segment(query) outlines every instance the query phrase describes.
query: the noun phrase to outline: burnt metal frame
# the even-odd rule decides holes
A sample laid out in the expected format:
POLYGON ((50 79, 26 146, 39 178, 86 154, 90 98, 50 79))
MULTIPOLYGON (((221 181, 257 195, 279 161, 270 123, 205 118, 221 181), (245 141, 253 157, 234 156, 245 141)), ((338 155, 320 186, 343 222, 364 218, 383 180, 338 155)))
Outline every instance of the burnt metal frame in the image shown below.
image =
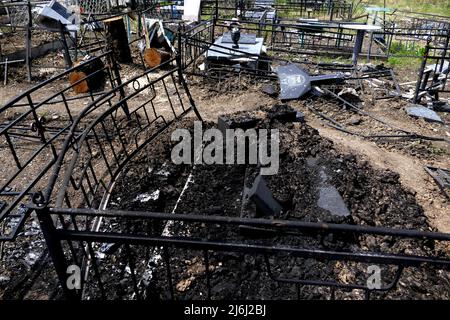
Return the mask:
POLYGON ((449 46, 450 42, 450 28, 446 33, 444 45, 432 44, 432 37, 428 38, 423 57, 420 69, 414 97, 414 103, 419 103, 422 97, 426 94, 432 95, 435 100, 439 100, 439 93, 448 93, 450 92, 447 88, 450 71, 450 50, 449 46), (435 69, 427 68, 430 61, 436 62, 434 63, 435 69), (444 67, 447 62, 447 69, 445 73, 444 67))
MULTIPOLYGON (((219 225, 223 227, 228 225, 256 227, 273 231, 277 234, 282 235, 284 231, 294 231, 300 234, 309 233, 316 235, 337 234, 391 236, 404 239, 423 239, 449 242, 450 234, 437 233, 411 230, 400 230, 377 227, 342 225, 261 219, 231 218, 232 217, 128 211, 61 208, 43 208, 37 211, 43 232, 49 244, 50 251, 67 298, 81 299, 81 292, 69 291, 65 286, 67 277, 66 268, 70 264, 65 257, 62 243, 80 242, 79 247, 84 247, 82 243, 89 243, 90 247, 84 254, 95 266, 95 277, 99 287, 102 287, 100 268, 92 248, 92 243, 113 243, 121 245, 139 245, 155 248, 163 247, 166 255, 165 260, 168 273, 171 296, 173 297, 169 248, 173 247, 203 252, 206 273, 208 298, 210 297, 208 258, 208 251, 221 252, 234 252, 254 255, 259 254, 265 257, 266 269, 271 279, 280 282, 295 285, 298 290, 300 286, 319 286, 332 288, 332 296, 336 289, 354 289, 363 290, 369 299, 372 292, 388 291, 394 288, 401 277, 404 268, 409 267, 419 268, 425 265, 447 270, 450 268, 450 258, 429 257, 368 252, 346 252, 318 249, 310 249, 277 245, 262 245, 252 241, 233 242, 203 239, 205 238, 159 236, 130 234, 126 232, 116 233, 86 230, 81 230, 76 227, 68 229, 55 226, 51 217, 59 217, 63 220, 85 217, 110 217, 122 218, 128 221, 135 219, 180 222, 184 225, 196 222, 208 225, 219 225), (389 285, 379 289, 371 289, 361 284, 344 284, 337 282, 306 279, 292 279, 280 278, 273 273, 268 257, 277 253, 286 253, 291 257, 295 257, 331 261, 349 261, 382 265, 396 266, 397 270, 393 280, 389 285)), ((103 291, 102 298, 107 297, 103 291)), ((71 258, 72 263, 77 260, 71 258)), ((138 297, 140 292, 135 292, 138 297)))
MULTIPOLYGON (((290 1, 285 4, 277 4, 275 0, 270 3, 266 3, 272 8, 276 10, 278 15, 282 18, 287 15, 291 18, 314 18, 325 19, 330 21, 341 20, 349 20, 352 18, 353 10, 353 4, 334 0, 323 1, 300 0, 296 1, 290 1)), ((233 6, 233 1, 219 0, 210 0, 206 1, 203 1, 201 11, 204 16, 216 8, 221 15, 226 16, 244 18, 246 12, 255 10, 256 6, 254 1, 249 1, 235 0, 233 6)), ((263 1, 257 1, 262 4, 263 1)))
MULTIPOLYGON (((181 59, 175 58, 160 66, 146 71, 142 74, 122 84, 91 103, 74 122, 66 139, 62 150, 59 155, 47 188, 44 194, 34 200, 36 210, 43 227, 45 237, 55 263, 56 270, 61 282, 65 279, 61 253, 62 248, 57 239, 49 232, 55 220, 50 219, 48 215, 43 216, 39 213, 49 205, 53 198, 52 193, 59 178, 63 176, 61 183, 62 187, 55 198, 56 207, 73 205, 69 189, 76 193, 81 191, 86 205, 92 206, 95 194, 106 192, 114 185, 114 181, 123 168, 136 154, 168 128, 174 121, 178 120, 192 110, 200 121, 201 119, 183 76, 180 65, 171 69, 154 80, 149 80, 149 74, 157 70, 163 70, 181 59), (83 130, 81 137, 75 134, 84 117, 92 110, 97 110, 106 105, 107 110, 96 118, 88 127, 83 130), (154 98, 165 96, 172 112, 165 114, 160 113, 154 103, 154 98), (119 111, 135 97, 149 98, 128 113, 121 114, 119 111), (121 92, 132 85, 133 91, 123 96, 115 105, 112 100, 117 91, 121 92), (155 129, 150 136, 138 138, 149 129, 155 129), (139 80, 144 78, 149 82, 141 87, 139 80), (100 151, 100 160, 96 161, 94 153, 100 151), (170 88, 175 89, 175 98, 171 98, 170 88), (101 169, 96 170, 100 161, 100 168, 106 168, 106 173, 101 169), (68 168, 63 168, 66 161, 68 161, 68 168), (67 169, 65 176, 60 170, 67 169), (97 130, 102 130, 101 136, 97 130), (177 81, 175 76, 180 77, 177 81), (107 127, 112 124, 112 128, 107 127), (182 97, 184 91, 184 100, 182 97)), ((79 261, 74 248, 70 243, 69 247, 75 261, 79 261)), ((67 222, 60 218, 63 228, 67 231, 67 222)), ((71 220, 77 230, 78 228, 74 215, 71 220)), ((92 247, 88 244, 87 250, 92 253, 92 247)))
MULTIPOLYGON (((136 298, 141 297, 134 260, 130 252, 129 245, 139 245, 148 248, 162 248, 170 295, 174 298, 170 249, 172 247, 203 252, 207 285, 207 297, 211 296, 209 264, 209 252, 234 252, 264 256, 268 276, 276 281, 293 285, 298 289, 304 285, 331 287, 333 297, 336 289, 354 289, 363 290, 369 299, 372 292, 389 290, 395 287, 405 267, 420 267, 427 265, 444 269, 450 268, 450 257, 419 256, 373 252, 341 252, 324 249, 310 249, 280 245, 262 245, 248 239, 232 242, 182 236, 177 237, 149 234, 141 235, 124 230, 120 233, 104 232, 99 227, 99 219, 120 218, 129 223, 134 220, 157 221, 163 222, 204 223, 208 225, 258 227, 283 235, 313 236, 331 234, 389 236, 405 239, 423 239, 446 242, 450 241, 450 234, 374 227, 260 219, 251 219, 214 216, 109 210, 106 203, 116 180, 124 168, 134 157, 173 123, 193 109, 201 120, 183 77, 181 65, 146 84, 137 88, 113 105, 107 94, 93 102, 86 110, 98 109, 103 103, 111 106, 85 129, 82 136, 73 142, 82 114, 74 124, 65 142, 65 147, 59 155, 46 191, 32 207, 36 212, 63 290, 68 299, 81 299, 83 290, 69 290, 66 286, 68 266, 73 263, 82 266, 85 271, 89 265, 93 271, 93 282, 84 282, 83 287, 96 285, 102 298, 107 298, 102 277, 102 267, 95 254, 94 244, 107 243, 121 244, 125 246, 134 284, 133 289, 136 298), (397 266, 397 271, 392 282, 382 289, 370 289, 360 284, 343 284, 338 282, 306 279, 288 279, 280 277, 273 273, 268 257, 279 253, 288 254, 293 257, 317 259, 323 261, 349 261, 397 266), (172 120, 164 119, 161 125, 140 141, 136 135, 156 124, 155 120, 161 118, 152 102, 157 90, 165 92, 167 100, 171 100, 164 80, 169 80, 176 89, 178 83, 185 92, 190 107, 179 109, 180 113, 175 112, 171 102, 172 120), (121 104, 142 93, 150 94, 150 98, 131 112, 129 117, 117 112, 123 109, 121 104), (128 124, 138 122, 138 131, 126 136, 132 128, 128 124), (150 104, 155 114, 151 117, 143 110, 150 104), (138 111, 145 115, 140 125, 138 111), (76 200, 81 191, 84 201, 76 200), (103 138, 99 137, 99 133, 96 129, 103 130, 103 138), (94 156, 94 151, 101 154, 94 156), (57 184, 60 190, 54 189, 57 184)), ((142 75, 123 84, 122 86, 133 86, 142 75)), ((180 58, 175 58, 164 65, 169 66, 180 58)), ((176 90, 175 96, 179 97, 180 91, 176 90)))
MULTIPOLYGON (((74 153, 70 167, 63 182, 64 188, 60 188, 56 202, 56 206, 62 206, 67 199, 66 188, 84 189, 83 185, 75 183, 77 179, 72 176, 76 170, 77 162, 82 155, 81 149, 84 142, 88 147, 88 153, 92 154, 95 150, 88 146, 92 137, 100 146, 100 142, 106 142, 110 146, 115 163, 110 163, 107 158, 108 155, 103 147, 99 148, 112 183, 123 166, 122 162, 128 162, 137 152, 167 129, 171 124, 192 110, 200 121, 202 119, 191 95, 186 82, 183 77, 182 70, 179 66, 170 67, 180 59, 174 58, 157 67, 148 70, 114 88, 90 104, 73 123, 62 150, 57 159, 57 164, 44 194, 39 200, 34 202, 37 206, 49 204, 53 190, 58 179, 63 162, 71 155, 72 150, 74 153), (162 91, 167 99, 171 111, 169 115, 159 114, 153 102, 157 95, 156 84, 162 84, 162 91), (73 141, 83 119, 93 110, 101 110, 101 106, 108 106, 107 110, 99 116, 86 128, 82 129, 83 133, 79 138, 73 141), (138 140, 138 136, 157 121, 162 121, 164 127, 156 129, 156 133, 143 142, 138 140), (131 100, 149 94, 150 98, 132 110, 129 104, 131 100), (126 141, 123 135, 131 130, 128 126, 134 121, 136 122, 138 130, 130 140, 126 141), (121 95, 118 102, 114 103, 112 99, 120 92, 125 92, 125 88, 132 86, 134 91, 130 93, 121 95), (154 79, 150 79, 148 75, 158 70, 162 71, 166 68, 171 69, 154 79), (172 84, 176 99, 171 99, 167 84, 172 84), (118 135, 119 151, 111 142, 114 135, 118 135), (113 130, 109 133, 106 123, 110 117, 113 130), (96 125, 100 125, 103 134, 99 135, 96 131, 96 125), (147 83, 141 86, 139 79, 146 78, 147 83), (112 170, 115 165, 119 166, 115 174, 112 170), (123 115, 118 114, 119 110, 126 110, 123 115), (182 91, 184 90, 186 101, 183 101, 182 91), (119 126, 124 120, 126 128, 119 126), (175 111, 177 102, 180 109, 175 111), (106 136, 107 142, 103 140, 106 136)), ((91 163, 83 165, 81 180, 85 177, 89 180, 87 169, 93 170, 91 163)), ((96 177, 94 172, 92 172, 97 187, 106 185, 101 176, 96 177)), ((82 192, 85 196, 95 194, 98 190, 88 183, 89 192, 82 192)), ((83 200, 87 203, 91 203, 88 197, 83 200)))
MULTIPOLYGON (((5 219, 21 218, 9 235, 0 235, 0 241, 13 241, 16 237, 26 219, 33 210, 29 209, 18 216, 14 212, 20 204, 26 202, 28 196, 37 197, 35 187, 49 171, 56 161, 60 147, 60 142, 67 134, 76 117, 69 103, 75 100, 87 100, 93 101, 100 93, 90 90, 88 94, 83 94, 73 97, 67 97, 74 87, 95 77, 97 73, 105 72, 110 86, 114 89, 122 83, 117 63, 113 59, 111 51, 87 61, 37 85, 13 99, 0 108, 0 115, 23 107, 27 109, 12 120, 0 126, 0 138, 6 141, 9 154, 13 163, 9 164, 17 168, 11 167, 12 174, 0 187, 0 197, 15 197, 5 210, 0 211, 0 222, 5 223, 5 219), (68 75, 79 70, 88 64, 94 63, 98 61, 104 61, 103 68, 73 83, 54 93, 50 94, 43 101, 34 101, 33 95, 50 91, 54 84, 60 81, 67 81, 68 75), (29 184, 21 190, 14 194, 8 193, 8 189, 19 179, 23 177, 30 164, 37 158, 41 157, 49 150, 48 160, 43 163, 34 177, 27 176, 29 184), (48 105, 63 104, 60 117, 66 124, 60 127, 51 127, 46 124, 44 119, 37 114, 48 105), (29 150, 25 150, 19 141, 24 141, 34 143, 33 153, 29 156, 29 150)), ((124 95, 123 89, 114 93, 120 96, 124 95)))

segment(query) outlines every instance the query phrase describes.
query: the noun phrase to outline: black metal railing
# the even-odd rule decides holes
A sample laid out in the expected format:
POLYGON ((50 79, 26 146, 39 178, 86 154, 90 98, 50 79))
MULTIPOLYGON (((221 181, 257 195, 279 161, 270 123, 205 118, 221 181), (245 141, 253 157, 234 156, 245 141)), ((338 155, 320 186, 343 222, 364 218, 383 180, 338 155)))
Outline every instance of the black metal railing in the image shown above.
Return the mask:
POLYGON ((308 0, 288 1, 283 2, 267 0, 257 1, 227 0, 202 1, 202 15, 208 16, 212 12, 216 12, 222 17, 229 17, 250 18, 257 16, 260 20, 261 16, 253 14, 256 11, 276 12, 276 17, 280 19, 297 19, 301 18, 327 20, 331 21, 340 20, 348 20, 352 18, 353 10, 353 5, 344 1, 339 0, 317 1, 308 0))
POLYGON ((368 299, 373 294, 395 289, 405 268, 431 268, 447 270, 450 266, 450 257, 434 251, 418 254, 392 250, 337 248, 323 244, 323 239, 329 235, 354 240, 364 236, 387 237, 400 241, 449 242, 450 235, 444 233, 343 224, 309 223, 311 222, 232 217, 215 214, 114 210, 110 208, 110 200, 116 184, 124 169, 146 147, 157 141, 161 134, 190 111, 194 111, 200 120, 188 88, 181 75, 181 66, 168 68, 181 59, 176 58, 163 65, 121 85, 127 92, 123 99, 112 104, 108 94, 93 102, 86 110, 101 109, 101 105, 108 105, 107 110, 96 117, 88 127, 78 128, 85 115, 81 115, 73 125, 58 158, 46 192, 33 203, 63 290, 67 298, 80 299, 150 299, 154 298, 183 299, 187 297, 176 284, 193 274, 179 266, 186 259, 197 262, 195 298, 218 298, 217 292, 212 292, 213 280, 220 283, 223 272, 239 272, 231 269, 214 272, 226 254, 237 255, 239 261, 253 261, 247 268, 259 270, 259 278, 249 281, 259 286, 265 278, 275 284, 272 298, 277 297, 277 288, 287 286, 292 298, 302 298, 301 291, 304 287, 326 287, 332 299, 339 290, 360 290, 368 299), (369 287, 362 279, 355 279, 354 283, 343 282, 330 275, 316 279, 283 272, 283 262, 290 266, 304 260, 314 260, 325 265, 337 262, 361 269, 374 264, 389 268, 391 277, 380 287, 369 287), (68 287, 67 282, 74 266, 81 269, 80 287, 68 287), (250 236, 240 230, 255 230, 269 236, 250 236), (305 238, 315 243, 313 247, 305 245, 305 238), (81 130, 83 135, 75 140, 76 132, 81 130), (231 237, 223 238, 225 229, 231 237))
POLYGON ((9 225, 9 228, 2 227, 3 232, 0 238, 3 241, 14 239, 31 210, 25 209, 20 205, 26 205, 35 195, 38 185, 48 177, 49 171, 55 163, 64 140, 84 104, 103 94, 102 90, 109 90, 118 86, 121 82, 120 74, 117 65, 108 52, 81 64, 37 85, 13 99, 0 108, 0 141, 2 148, 2 165, 9 168, 7 175, 2 178, 0 186, 0 200, 7 205, 0 211, 0 222, 4 226, 9 225), (91 65, 98 65, 94 72, 83 76, 81 70, 91 65), (90 81, 100 82, 104 81, 103 85, 93 88, 89 86, 90 81), (86 92, 77 94, 73 91, 80 87, 87 87, 86 92), (70 82, 68 78, 77 73, 82 75, 70 82))
MULTIPOLYGON (((55 264, 59 270, 60 280, 68 298, 83 298, 83 292, 91 299, 112 299, 116 293, 110 283, 118 283, 119 274, 117 261, 121 261, 122 268, 129 267, 128 285, 131 291, 121 298, 147 298, 148 287, 153 287, 163 298, 184 299, 184 295, 175 289, 176 281, 190 276, 188 272, 175 263, 180 255, 201 263, 203 271, 198 274, 196 281, 201 283, 196 299, 218 298, 211 294, 211 279, 219 277, 211 269, 211 260, 221 261, 221 255, 238 254, 240 262, 251 257, 260 263, 251 267, 257 269, 263 276, 277 284, 291 287, 291 299, 300 298, 299 289, 310 286, 330 288, 330 296, 334 297, 336 290, 361 290, 368 299, 373 293, 390 291, 395 288, 405 268, 434 268, 448 270, 450 263, 449 257, 423 256, 401 253, 334 250, 318 243, 316 248, 303 247, 299 239, 320 237, 345 235, 349 239, 360 236, 392 237, 400 241, 419 239, 429 241, 450 241, 450 234, 374 227, 260 219, 249 219, 206 215, 107 210, 64 208, 43 208, 38 213, 46 239, 54 245, 53 256, 55 264), (385 280, 383 287, 371 288, 363 281, 347 283, 330 278, 325 279, 303 278, 298 274, 283 275, 283 258, 292 261, 296 259, 308 259, 325 263, 334 262, 353 263, 353 269, 374 265, 392 268, 390 280, 385 280), (65 286, 68 276, 67 267, 74 264, 84 268, 83 285, 80 290, 70 290, 65 286), (165 231, 158 233, 153 229, 111 230, 111 225, 118 225, 125 220, 130 225, 143 225, 159 223, 165 231), (278 240, 239 236, 239 230, 246 227, 271 232, 278 240), (98 256, 97 252, 104 244, 113 244, 115 251, 108 253, 108 258, 98 256), (79 248, 83 252, 66 259, 63 247, 79 248), (221 235, 224 229, 237 233, 231 240, 213 236, 215 231, 221 235), (182 227, 183 233, 179 234, 166 232, 168 225, 182 227), (98 221, 102 219, 102 229, 94 224, 86 224, 85 221, 98 221), (66 227, 53 223, 57 218, 61 221, 66 221, 66 227), (146 278, 146 282, 141 281, 148 273, 159 276, 146 278), (199 224, 205 232, 198 232, 199 224)), ((272 298, 277 297, 277 292, 272 292, 272 298)))
POLYGON ((419 73, 419 77, 416 86, 414 101, 415 103, 419 103, 426 95, 433 98, 435 101, 439 101, 441 94, 448 96, 449 91, 448 82, 450 66, 450 53, 449 49, 450 35, 450 31, 448 31, 445 37, 446 39, 444 45, 434 44, 432 42, 432 38, 430 37, 425 48, 419 73))

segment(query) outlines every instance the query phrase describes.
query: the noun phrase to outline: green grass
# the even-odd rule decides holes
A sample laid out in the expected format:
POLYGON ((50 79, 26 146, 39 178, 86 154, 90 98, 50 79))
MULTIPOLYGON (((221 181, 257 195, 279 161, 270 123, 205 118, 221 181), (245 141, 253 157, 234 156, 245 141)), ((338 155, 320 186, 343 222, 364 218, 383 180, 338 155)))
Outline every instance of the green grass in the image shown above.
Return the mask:
MULTIPOLYGON (((386 7, 396 9, 413 12, 442 15, 443 16, 450 16, 450 0, 386 0, 386 7)), ((384 6, 384 0, 367 0, 363 2, 368 5, 379 6, 384 6)), ((358 0, 354 0, 355 4, 359 2, 358 0)))
POLYGON ((388 60, 388 66, 394 68, 406 68, 415 70, 419 68, 420 65, 422 60, 419 58, 408 58, 390 57, 388 60))
POLYGON ((421 58, 424 56, 425 52, 425 47, 418 45, 417 46, 415 42, 409 42, 406 44, 398 41, 394 41, 391 45, 389 52, 390 54, 394 56, 413 57, 421 58))
POLYGON ((417 46, 413 43, 407 45, 401 42, 393 42, 390 49, 390 54, 395 55, 387 60, 390 67, 398 67, 417 68, 420 66, 421 60, 424 54, 425 48, 421 46, 417 46))

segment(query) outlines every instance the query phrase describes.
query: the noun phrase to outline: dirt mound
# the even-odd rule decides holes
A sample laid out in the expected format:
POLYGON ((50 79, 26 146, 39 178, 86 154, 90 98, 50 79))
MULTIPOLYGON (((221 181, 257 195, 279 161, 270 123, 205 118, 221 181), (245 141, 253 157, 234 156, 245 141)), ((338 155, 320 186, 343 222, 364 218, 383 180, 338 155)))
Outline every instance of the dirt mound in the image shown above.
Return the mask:
MULTIPOLYGON (((317 131, 303 123, 283 123, 260 116, 269 110, 259 110, 253 114, 260 118, 259 128, 278 129, 280 133, 280 169, 277 175, 264 177, 268 187, 283 210, 276 215, 262 217, 313 222, 328 222, 422 230, 430 230, 422 209, 417 203, 413 194, 401 186, 398 175, 390 171, 373 169, 369 164, 352 155, 339 154, 331 141, 321 138, 317 131), (325 197, 335 207, 341 207, 343 214, 338 214, 329 206, 321 204, 321 192, 326 190, 325 197)), ((175 297, 181 299, 206 299, 209 283, 211 298, 216 299, 326 299, 333 295, 339 299, 356 299, 364 297, 362 290, 341 290, 336 292, 326 287, 295 285, 296 280, 340 281, 340 283, 366 285, 368 264, 343 261, 333 261, 295 258, 288 253, 269 256, 255 254, 208 252, 209 280, 206 275, 204 252, 168 248, 167 253, 175 297)), ((250 217, 255 212, 251 202, 246 199, 244 189, 251 186, 259 171, 258 165, 175 165, 170 161, 171 143, 169 130, 137 157, 119 180, 111 198, 110 209, 157 211, 236 217, 250 217)), ((316 250, 330 250, 352 252, 382 252, 386 253, 446 256, 432 241, 416 240, 400 240, 394 237, 365 235, 355 236, 328 234, 273 234, 265 232, 250 234, 236 226, 213 225, 198 223, 175 223, 166 225, 153 221, 127 221, 108 218, 103 227, 108 230, 124 230, 132 233, 177 236, 188 235, 193 238, 240 243, 284 246, 316 250)), ((148 299, 165 299, 170 297, 166 265, 162 260, 160 250, 132 246, 101 255, 101 263, 108 278, 113 277, 115 281, 108 281, 108 293, 112 298, 126 297, 133 286, 133 277, 125 271, 131 260, 140 262, 133 265, 137 273, 146 275, 138 283, 146 288, 148 299)), ((448 298, 450 286, 447 273, 429 267, 419 270, 406 268, 397 288, 387 293, 372 294, 377 298, 430 299, 448 298)), ((394 278, 396 267, 380 265, 383 286, 387 286, 394 278)), ((191 120, 185 120, 176 127, 193 129, 191 120)), ((89 297, 97 296, 94 286, 89 286, 89 297)), ((217 125, 210 122, 205 128, 217 125)), ((248 111, 241 116, 250 117, 248 111)), ((241 117, 236 113, 232 119, 241 117)))

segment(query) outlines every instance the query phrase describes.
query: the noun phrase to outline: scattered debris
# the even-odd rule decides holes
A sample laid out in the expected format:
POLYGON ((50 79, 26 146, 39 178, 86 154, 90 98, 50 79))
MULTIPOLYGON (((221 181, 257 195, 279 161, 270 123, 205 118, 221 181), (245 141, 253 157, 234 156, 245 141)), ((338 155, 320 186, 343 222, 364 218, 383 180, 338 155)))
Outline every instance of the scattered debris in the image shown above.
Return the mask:
MULTIPOLYGON (((272 120, 277 120, 283 123, 290 122, 296 122, 298 118, 297 117, 297 111, 288 105, 282 104, 280 105, 278 104, 269 109, 268 114, 268 118, 272 120)), ((305 117, 300 114, 299 113, 299 118, 303 118, 305 117)))
POLYGON ((433 178, 437 183, 443 192, 450 198, 450 192, 449 194, 450 188, 450 170, 443 169, 427 166, 425 169, 429 175, 433 177, 433 178))
POLYGON ((8 283, 11 279, 10 277, 6 276, 0 276, 0 285, 4 283, 8 283))
POLYGON ((135 201, 139 201, 144 203, 149 201, 152 200, 154 201, 159 199, 160 194, 160 190, 157 190, 150 194, 148 193, 140 194, 136 197, 135 201))
POLYGON ((44 6, 38 16, 38 21, 43 25, 48 28, 53 29, 58 29, 58 23, 61 23, 69 31, 73 33, 79 31, 79 21, 76 21, 76 16, 73 11, 68 9, 57 1, 53 0, 50 3, 44 6))
POLYGON ((413 117, 426 119, 424 120, 432 122, 437 122, 442 124, 444 123, 443 121, 436 112, 425 107, 418 105, 414 105, 406 108, 406 110, 407 114, 413 117))
POLYGON ((219 116, 218 119, 218 129, 222 131, 223 132, 228 129, 241 129, 245 130, 253 128, 260 122, 260 120, 256 118, 252 117, 240 117, 236 119, 234 119, 228 116, 219 116))

